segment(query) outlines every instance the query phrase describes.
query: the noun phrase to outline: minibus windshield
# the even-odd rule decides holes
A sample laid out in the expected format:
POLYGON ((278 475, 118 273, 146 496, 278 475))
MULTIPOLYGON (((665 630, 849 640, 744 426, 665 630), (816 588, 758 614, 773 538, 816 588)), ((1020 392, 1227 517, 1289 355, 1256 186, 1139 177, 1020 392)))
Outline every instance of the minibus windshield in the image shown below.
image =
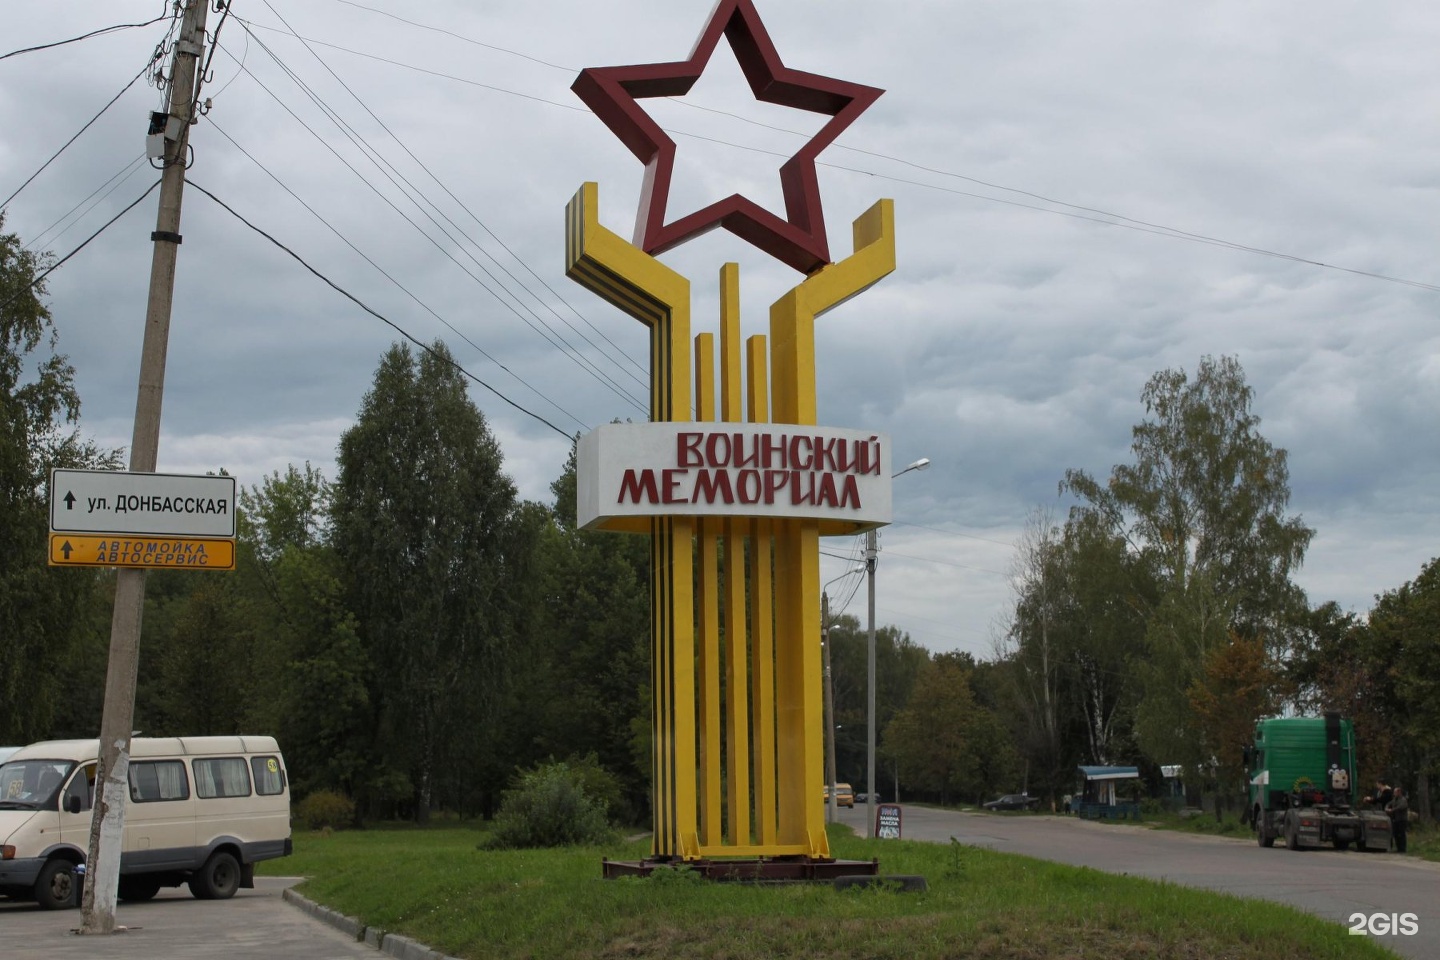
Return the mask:
POLYGON ((0 765, 0 809, 57 809, 58 792, 70 772, 76 765, 72 760, 26 759, 0 765))

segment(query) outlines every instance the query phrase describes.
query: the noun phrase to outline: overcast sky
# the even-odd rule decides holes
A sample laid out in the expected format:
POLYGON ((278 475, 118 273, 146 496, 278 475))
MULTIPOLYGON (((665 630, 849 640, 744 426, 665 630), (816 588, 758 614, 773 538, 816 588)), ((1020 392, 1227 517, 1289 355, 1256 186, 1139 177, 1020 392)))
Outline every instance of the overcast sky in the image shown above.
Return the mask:
MULTIPOLYGON (((889 433, 897 466, 927 456, 934 466, 895 481, 895 525, 882 532, 877 612, 929 648, 989 655, 1008 603, 1012 545, 1035 507, 1065 515, 1056 485, 1068 467, 1103 476, 1126 456, 1144 382, 1160 368, 1195 369, 1202 355, 1237 355, 1249 378, 1264 436, 1289 452, 1293 510, 1318 531, 1298 578, 1310 597, 1362 613, 1440 552, 1440 289, 1440 7, 1427 3, 1256 2, 756 0, 785 65, 888 91, 821 158, 820 176, 832 257, 850 252, 850 221, 882 196, 895 199, 899 270, 817 324, 821 423, 889 433)), ((579 68, 685 59, 711 11, 711 0, 612 0, 606 4, 296 0, 234 0, 204 92, 213 108, 192 133, 192 178, 361 300, 421 340, 444 339, 467 370, 568 433, 645 413, 645 330, 563 276, 564 205, 585 180, 599 182, 602 222, 630 237, 642 167, 568 89, 579 68)), ((335 449, 394 334, 196 190, 186 196, 158 469, 175 473, 228 469, 246 486, 307 460, 333 478, 335 449)), ((60 346, 77 368, 84 431, 106 445, 129 445, 155 213, 153 194, 49 279, 60 346)), ((672 215, 736 192, 782 211, 777 169, 820 125, 816 115, 754 103, 725 42, 684 102, 645 101, 679 143, 672 215)), ((165 22, 0 61, 0 200, 9 195, 147 64, 165 22)), ((163 98, 142 79, 8 205, 7 232, 64 255, 142 193, 158 175, 141 161, 148 114, 163 98)), ((744 334, 766 332, 768 305, 801 278, 728 234, 715 231, 662 258, 693 280, 696 330, 714 326, 716 271, 725 260, 741 263, 744 334)), ((55 0, 5 5, 0 54, 159 15, 161 0, 55 0)), ((562 435, 473 386, 523 496, 545 500, 569 450, 562 435)), ((845 574, 846 560, 825 556, 824 578, 845 574)), ((822 547, 843 557, 855 544, 844 537, 822 547)), ((863 589, 847 609, 864 617, 863 589)), ((843 600, 855 579, 831 586, 843 600)))

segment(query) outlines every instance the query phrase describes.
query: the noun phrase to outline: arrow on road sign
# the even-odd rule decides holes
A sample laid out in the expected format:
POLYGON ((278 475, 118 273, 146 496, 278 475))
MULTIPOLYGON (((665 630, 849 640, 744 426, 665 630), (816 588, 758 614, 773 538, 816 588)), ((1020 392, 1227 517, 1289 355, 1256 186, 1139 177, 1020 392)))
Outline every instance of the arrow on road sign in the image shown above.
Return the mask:
POLYGON ((66 504, 66 509, 69 510, 73 509, 73 505, 76 498, 72 492, 67 491, 67 495, 63 498, 66 504))
POLYGON ((65 560, 69 560, 72 549, 73 549, 69 541, 67 540, 62 544, 61 550, 65 560))

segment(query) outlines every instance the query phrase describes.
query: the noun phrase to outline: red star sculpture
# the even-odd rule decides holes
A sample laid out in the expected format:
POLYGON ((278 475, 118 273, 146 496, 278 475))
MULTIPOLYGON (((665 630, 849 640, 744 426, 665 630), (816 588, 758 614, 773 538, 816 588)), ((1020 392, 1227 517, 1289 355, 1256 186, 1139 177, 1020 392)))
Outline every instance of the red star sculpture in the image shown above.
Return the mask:
POLYGON ((884 92, 880 89, 785 68, 751 0, 720 0, 687 61, 584 69, 571 88, 646 167, 634 244, 655 255, 720 225, 806 275, 830 262, 815 164, 816 156, 884 92), (685 95, 701 76, 722 34, 726 37, 757 100, 828 115, 832 119, 779 170, 787 214, 785 220, 737 193, 668 224, 664 222, 677 145, 637 103, 642 98, 685 95))

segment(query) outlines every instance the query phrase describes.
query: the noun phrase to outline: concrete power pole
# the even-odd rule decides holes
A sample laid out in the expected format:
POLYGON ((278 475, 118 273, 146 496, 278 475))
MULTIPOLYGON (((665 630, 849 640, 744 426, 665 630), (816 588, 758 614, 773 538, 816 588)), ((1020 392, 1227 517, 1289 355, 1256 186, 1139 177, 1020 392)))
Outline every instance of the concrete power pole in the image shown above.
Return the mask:
POLYGON ((876 732, 876 688, 877 682, 875 610, 875 572, 878 553, 878 536, 875 528, 867 531, 865 561, 867 571, 868 605, 867 682, 867 788, 871 805, 867 813, 866 837, 873 840, 875 833, 875 812, 877 808, 875 776, 876 732))
POLYGON ((821 626, 824 684, 824 707, 826 730, 827 770, 828 785, 826 806, 827 822, 832 823, 837 819, 837 769, 835 747, 835 718, 833 692, 832 655, 829 637, 830 620, 828 594, 822 591, 822 617, 821 626))
MULTIPOLYGON (((129 468, 132 472, 154 472, 157 460, 165 368, 178 246, 181 206, 198 70, 205 38, 205 24, 210 0, 187 0, 169 77, 170 107, 165 130, 164 163, 156 228, 151 237, 154 247, 129 468)), ((143 569, 118 569, 99 750, 96 791, 87 859, 89 875, 83 893, 81 934, 106 934, 114 932, 125 810, 128 793, 128 773, 146 574, 143 569)))

